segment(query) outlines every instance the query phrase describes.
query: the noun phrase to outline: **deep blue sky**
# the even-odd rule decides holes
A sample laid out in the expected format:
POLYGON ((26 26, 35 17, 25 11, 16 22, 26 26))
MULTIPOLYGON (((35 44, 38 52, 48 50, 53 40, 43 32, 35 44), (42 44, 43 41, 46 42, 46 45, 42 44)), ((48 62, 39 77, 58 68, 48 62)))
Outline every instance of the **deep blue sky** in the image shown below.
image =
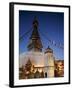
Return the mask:
POLYGON ((29 42, 29 37, 31 36, 32 30, 32 24, 35 16, 37 17, 39 24, 39 31, 38 29, 40 36, 43 46, 43 50, 47 48, 48 46, 48 45, 53 49, 55 57, 59 59, 64 59, 64 53, 63 49, 57 47, 49 43, 49 41, 45 39, 43 35, 40 33, 42 33, 46 36, 50 38, 48 39, 55 41, 57 44, 62 43, 63 45, 64 41, 64 13, 58 12, 60 13, 56 12, 42 12, 38 11, 40 12, 36 11, 19 11, 19 37, 20 37, 29 30, 31 30, 27 35, 26 34, 22 40, 20 40, 19 46, 20 54, 26 51, 27 51, 27 46, 29 42))

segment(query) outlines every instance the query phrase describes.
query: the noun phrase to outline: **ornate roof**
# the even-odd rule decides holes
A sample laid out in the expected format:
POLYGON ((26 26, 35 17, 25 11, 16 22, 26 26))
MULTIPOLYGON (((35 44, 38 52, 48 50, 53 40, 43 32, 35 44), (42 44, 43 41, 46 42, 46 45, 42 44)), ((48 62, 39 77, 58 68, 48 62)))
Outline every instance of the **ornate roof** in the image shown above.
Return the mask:
POLYGON ((53 53, 53 51, 48 45, 48 47, 45 51, 45 53, 49 53, 47 52, 52 53, 53 53))

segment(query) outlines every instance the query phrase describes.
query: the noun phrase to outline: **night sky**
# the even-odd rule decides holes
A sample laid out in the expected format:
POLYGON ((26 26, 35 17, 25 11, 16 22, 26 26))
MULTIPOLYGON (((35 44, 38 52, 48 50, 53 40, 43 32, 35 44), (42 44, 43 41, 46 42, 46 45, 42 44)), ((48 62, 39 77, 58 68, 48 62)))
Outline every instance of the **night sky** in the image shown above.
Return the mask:
POLYGON ((32 24, 35 16, 37 17, 39 24, 38 31, 42 42, 43 48, 43 52, 49 45, 51 49, 52 48, 56 59, 64 59, 64 50, 60 48, 59 47, 54 45, 50 43, 47 39, 48 38, 52 41, 58 45, 63 44, 64 44, 64 13, 60 12, 42 12, 38 11, 40 12, 36 11, 19 11, 19 39, 23 34, 24 36, 21 40, 20 38, 19 45, 19 52, 20 54, 27 51, 27 46, 29 42, 29 39, 31 35, 33 29, 32 28, 32 24), (25 35, 24 34, 28 31, 30 32, 25 35))

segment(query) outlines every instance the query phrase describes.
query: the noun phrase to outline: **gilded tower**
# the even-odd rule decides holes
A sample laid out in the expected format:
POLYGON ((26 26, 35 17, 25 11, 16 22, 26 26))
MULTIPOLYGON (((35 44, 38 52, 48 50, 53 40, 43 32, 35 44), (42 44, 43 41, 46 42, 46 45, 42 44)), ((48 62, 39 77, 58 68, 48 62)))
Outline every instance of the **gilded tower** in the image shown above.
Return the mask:
POLYGON ((37 18, 35 16, 33 23, 33 29, 30 39, 28 46, 27 45, 28 51, 36 51, 41 52, 42 50, 42 44, 39 33, 38 32, 38 28, 39 24, 37 18))

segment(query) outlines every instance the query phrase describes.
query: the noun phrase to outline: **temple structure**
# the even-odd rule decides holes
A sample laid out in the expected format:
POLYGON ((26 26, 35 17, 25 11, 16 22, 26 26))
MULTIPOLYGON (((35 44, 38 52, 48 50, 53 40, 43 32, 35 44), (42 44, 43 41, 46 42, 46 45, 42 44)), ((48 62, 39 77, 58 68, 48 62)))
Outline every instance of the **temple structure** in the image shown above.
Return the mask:
POLYGON ((28 51, 23 53, 23 54, 20 55, 19 60, 19 65, 20 63, 19 67, 23 67, 22 66, 24 67, 24 72, 26 72, 23 76, 25 75, 26 76, 22 78, 40 78, 44 77, 47 78, 54 77, 55 73, 54 75, 55 68, 55 64, 54 63, 55 59, 53 53, 53 51, 48 45, 47 50, 46 48, 43 52, 42 50, 43 46, 42 43, 38 30, 39 23, 36 17, 35 16, 33 23, 33 29, 30 39, 29 37, 29 42, 27 47, 28 49, 28 51))

